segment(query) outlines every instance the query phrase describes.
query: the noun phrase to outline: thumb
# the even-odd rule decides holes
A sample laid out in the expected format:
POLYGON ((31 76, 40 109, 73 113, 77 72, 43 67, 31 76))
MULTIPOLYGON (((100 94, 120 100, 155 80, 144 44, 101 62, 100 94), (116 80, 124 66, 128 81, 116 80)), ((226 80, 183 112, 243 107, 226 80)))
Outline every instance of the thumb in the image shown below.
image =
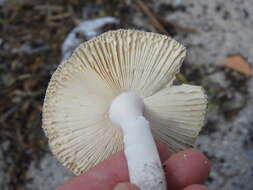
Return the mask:
POLYGON ((130 183, 124 182, 126 183, 120 183, 116 185, 113 189, 114 190, 140 190, 138 187, 130 183))

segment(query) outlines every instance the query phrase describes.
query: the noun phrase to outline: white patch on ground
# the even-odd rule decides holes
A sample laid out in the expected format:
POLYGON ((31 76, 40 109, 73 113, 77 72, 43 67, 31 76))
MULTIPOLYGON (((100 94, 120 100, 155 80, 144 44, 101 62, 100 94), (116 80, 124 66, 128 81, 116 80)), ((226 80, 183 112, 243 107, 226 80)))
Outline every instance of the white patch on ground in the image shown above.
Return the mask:
POLYGON ((74 174, 60 164, 54 156, 48 153, 42 159, 39 163, 33 162, 31 164, 27 174, 27 178, 32 180, 30 181, 32 182, 28 183, 27 182, 26 188, 29 190, 51 190, 55 189, 60 185, 74 177, 74 174))
POLYGON ((189 35, 186 37, 179 36, 180 41, 188 47, 188 60, 192 63, 213 63, 218 64, 222 61, 229 55, 238 53, 247 58, 249 62, 253 63, 253 49, 252 47, 253 37, 252 33, 253 29, 253 1, 249 0, 232 0, 228 1, 220 0, 184 0, 179 4, 186 6, 186 12, 178 11, 167 14, 166 19, 182 25, 186 27, 197 29, 200 33, 189 35))
POLYGON ((218 131, 209 135, 204 135, 200 136, 198 140, 198 144, 201 150, 207 152, 212 158, 212 171, 210 176, 212 180, 208 185, 210 189, 237 190, 237 189, 244 190, 251 190, 253 186, 253 161, 252 163, 253 155, 253 149, 245 147, 244 143, 246 139, 250 138, 249 135, 253 133, 252 124, 253 126, 253 111, 252 107, 253 103, 253 78, 249 82, 249 86, 251 99, 250 100, 247 107, 242 110, 236 120, 232 123, 220 123, 218 131))
POLYGON ((0 0, 0 6, 3 6, 6 2, 6 0, 0 0))
POLYGON ((104 17, 95 19, 91 20, 88 20, 81 23, 70 32, 67 36, 63 44, 62 49, 62 59, 63 61, 70 57, 76 47, 84 41, 80 39, 79 39, 77 34, 82 35, 88 40, 98 35, 98 34, 97 30, 107 24, 113 23, 117 23, 120 21, 119 20, 113 17, 104 17))

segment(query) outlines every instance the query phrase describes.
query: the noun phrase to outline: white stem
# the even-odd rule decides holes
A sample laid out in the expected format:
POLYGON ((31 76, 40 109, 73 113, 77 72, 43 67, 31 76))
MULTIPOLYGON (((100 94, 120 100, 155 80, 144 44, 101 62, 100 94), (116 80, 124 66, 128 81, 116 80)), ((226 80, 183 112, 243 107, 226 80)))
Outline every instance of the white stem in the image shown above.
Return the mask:
POLYGON ((144 118, 142 114, 144 107, 142 99, 133 93, 124 93, 117 97, 113 102, 110 109, 110 117, 112 121, 118 124, 122 127, 124 135, 124 150, 127 161, 129 172, 130 182, 137 185, 141 190, 166 190, 166 183, 164 173, 161 164, 158 152, 150 129, 149 122, 144 118))
POLYGON ((143 116, 139 116, 134 122, 126 123, 122 126, 124 133, 124 150, 128 165, 129 175, 131 183, 135 184, 142 190, 165 190, 166 186, 165 179, 158 152, 154 141, 152 135, 149 125, 149 123, 143 116))

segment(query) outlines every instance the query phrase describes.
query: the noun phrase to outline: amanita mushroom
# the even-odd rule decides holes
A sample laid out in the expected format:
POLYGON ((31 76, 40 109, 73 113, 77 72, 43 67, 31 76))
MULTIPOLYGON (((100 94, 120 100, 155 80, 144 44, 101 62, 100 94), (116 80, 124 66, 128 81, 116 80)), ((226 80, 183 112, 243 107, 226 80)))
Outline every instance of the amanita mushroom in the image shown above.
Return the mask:
POLYGON ((118 30, 105 33, 80 45, 69 59, 59 65, 52 77, 47 90, 43 110, 43 127, 48 138, 51 150, 61 163, 78 175, 106 159, 113 154, 124 149, 129 171, 130 181, 138 186, 143 190, 162 190, 166 189, 165 179, 156 147, 153 137, 167 144, 172 151, 177 151, 193 146, 200 130, 203 125, 207 101, 202 87, 189 85, 171 86, 185 56, 185 48, 173 39, 163 35, 147 32, 132 30, 118 30))

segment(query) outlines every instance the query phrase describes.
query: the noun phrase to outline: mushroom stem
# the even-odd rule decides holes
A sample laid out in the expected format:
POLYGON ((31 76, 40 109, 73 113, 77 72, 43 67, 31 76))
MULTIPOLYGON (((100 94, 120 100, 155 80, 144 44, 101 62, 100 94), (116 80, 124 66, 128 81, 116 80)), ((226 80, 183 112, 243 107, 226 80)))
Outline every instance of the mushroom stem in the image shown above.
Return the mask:
POLYGON ((124 150, 127 161, 128 167, 129 172, 130 182, 138 186, 142 190, 166 190, 166 185, 165 178, 161 163, 155 142, 154 141, 149 124, 143 115, 144 104, 142 99, 136 94, 131 92, 127 92, 120 95, 114 99, 111 105, 110 110, 110 117, 113 122, 121 126, 124 134, 124 150))

